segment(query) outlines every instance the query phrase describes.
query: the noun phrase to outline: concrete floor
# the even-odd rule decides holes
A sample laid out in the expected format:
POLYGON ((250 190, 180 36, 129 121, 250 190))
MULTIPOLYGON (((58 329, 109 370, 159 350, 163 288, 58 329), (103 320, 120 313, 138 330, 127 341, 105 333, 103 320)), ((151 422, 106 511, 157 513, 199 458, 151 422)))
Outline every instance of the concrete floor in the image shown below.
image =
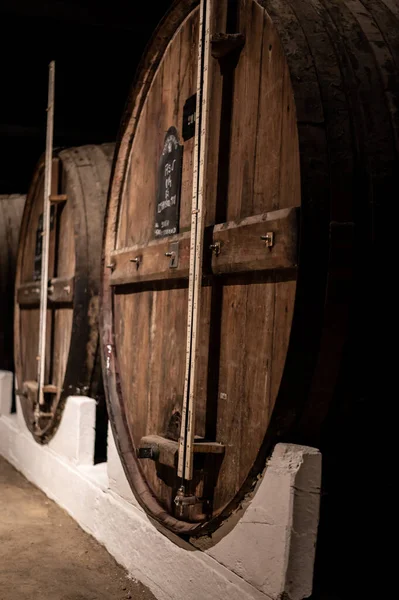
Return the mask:
POLYGON ((127 599, 140 600, 154 600, 154 596, 143 585, 128 578, 127 574, 98 542, 81 530, 72 518, 0 457, 0 600, 123 600, 127 599))

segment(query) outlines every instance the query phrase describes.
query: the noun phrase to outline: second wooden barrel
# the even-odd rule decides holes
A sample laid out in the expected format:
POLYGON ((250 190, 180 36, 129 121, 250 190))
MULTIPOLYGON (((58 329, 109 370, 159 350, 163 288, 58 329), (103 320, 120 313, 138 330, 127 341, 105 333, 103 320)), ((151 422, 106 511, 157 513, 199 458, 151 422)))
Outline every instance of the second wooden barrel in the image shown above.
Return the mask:
POLYGON ((14 290, 16 266, 16 259, 19 233, 26 196, 18 194, 13 194, 9 195, 0 195, 0 316, 0 369, 14 371, 13 348, 13 324, 14 302, 14 290))
POLYGON ((205 3, 211 11, 209 28, 200 28, 198 1, 176 1, 154 36, 136 78, 122 129, 107 208, 104 253, 102 336, 103 365, 110 419, 125 471, 139 503, 158 521, 180 535, 201 535, 219 526, 255 486, 272 446, 280 440, 314 443, 332 398, 346 336, 355 240, 361 240, 359 254, 366 255, 369 231, 378 214, 378 206, 398 191, 398 101, 399 27, 394 3, 377 0, 223 0, 205 3), (194 252, 190 245, 194 170, 205 167, 204 199, 205 223, 197 383, 195 391, 194 472, 192 480, 182 481, 177 473, 186 365, 188 306, 188 275, 194 252), (203 165, 195 154, 196 92, 207 98, 208 122, 204 121, 206 148, 202 148, 203 165), (200 76, 209 83, 197 89, 198 39, 207 53, 210 33, 208 61, 200 76))
POLYGON ((104 212, 114 145, 106 144, 58 150, 54 152, 51 206, 45 385, 45 405, 37 407, 37 362, 39 335, 39 318, 43 220, 44 174, 44 160, 40 161, 33 176, 23 216, 17 262, 15 325, 15 358, 17 383, 25 420, 35 439, 40 443, 48 442, 58 427, 67 396, 86 395, 99 399, 99 428, 104 428, 105 415, 98 347, 99 284, 101 268, 101 246, 104 212))

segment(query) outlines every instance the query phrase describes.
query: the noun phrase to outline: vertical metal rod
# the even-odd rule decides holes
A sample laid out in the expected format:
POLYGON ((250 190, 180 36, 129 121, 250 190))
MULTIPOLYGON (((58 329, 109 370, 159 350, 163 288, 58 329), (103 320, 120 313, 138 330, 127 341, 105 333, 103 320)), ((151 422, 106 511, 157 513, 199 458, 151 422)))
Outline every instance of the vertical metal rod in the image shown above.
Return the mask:
POLYGON ((202 262, 204 238, 204 221, 205 205, 204 201, 205 161, 207 146, 208 120, 209 63, 210 49, 210 28, 211 0, 201 0, 198 54, 197 89, 196 122, 194 154, 192 210, 190 250, 189 284, 188 295, 188 312, 186 358, 186 369, 184 389, 181 430, 179 442, 178 475, 184 481, 192 480, 195 413, 195 395, 197 378, 200 306, 200 299, 202 283, 202 262))
POLYGON ((54 94, 55 72, 55 63, 53 60, 49 66, 48 102, 47 113, 46 151, 45 158, 45 174, 43 208, 42 255, 41 271, 40 304, 39 339, 38 362, 38 403, 36 408, 39 413, 39 405, 44 405, 44 396, 43 391, 45 371, 46 351, 47 300, 48 296, 48 273, 49 251, 50 225, 50 216, 51 208, 50 201, 52 178, 53 131, 54 125, 54 94))

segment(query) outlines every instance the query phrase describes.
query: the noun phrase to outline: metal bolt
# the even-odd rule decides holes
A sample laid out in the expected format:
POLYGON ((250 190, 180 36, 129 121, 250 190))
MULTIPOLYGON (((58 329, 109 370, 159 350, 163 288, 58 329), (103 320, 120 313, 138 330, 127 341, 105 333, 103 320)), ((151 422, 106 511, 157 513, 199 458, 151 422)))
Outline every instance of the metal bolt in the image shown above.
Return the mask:
POLYGON ((165 252, 165 256, 168 257, 173 257, 175 253, 173 252, 165 252))
POLYGON ((106 268, 113 270, 115 268, 115 264, 113 263, 106 265, 106 268))
POLYGON ((141 259, 141 257, 136 257, 132 259, 130 259, 130 263, 131 262, 136 264, 136 269, 138 270, 140 265, 141 259))
POLYGON ((217 257, 220 253, 221 249, 221 243, 219 242, 215 242, 209 246, 209 248, 217 257))
POLYGON ((265 235, 260 236, 261 241, 265 241, 265 245, 270 248, 273 246, 274 242, 274 234, 273 232, 269 232, 265 235))

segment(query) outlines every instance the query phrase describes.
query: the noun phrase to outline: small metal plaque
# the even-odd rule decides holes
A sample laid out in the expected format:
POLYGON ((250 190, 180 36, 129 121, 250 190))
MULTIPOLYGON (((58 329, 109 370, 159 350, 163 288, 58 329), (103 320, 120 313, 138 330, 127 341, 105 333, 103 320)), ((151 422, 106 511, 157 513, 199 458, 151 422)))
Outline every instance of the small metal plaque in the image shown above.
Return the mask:
MULTIPOLYGON (((34 261, 33 280, 36 281, 41 279, 42 257, 43 235, 43 212, 39 217, 38 222, 38 226, 36 232, 36 239, 34 261)), ((51 205, 50 214, 50 232, 54 227, 55 205, 51 205)))
POLYGON ((158 238, 176 234, 179 230, 180 200, 181 187, 183 147, 179 143, 178 134, 175 127, 171 127, 168 131, 165 138, 163 150, 159 166, 158 188, 154 229, 155 237, 158 238))
POLYGON ((170 258, 169 268, 176 268, 178 267, 179 259, 179 242, 173 242, 169 244, 169 250, 168 254, 170 258))
POLYGON ((196 94, 195 94, 187 99, 183 108, 183 138, 185 142, 195 136, 196 112, 196 94))

